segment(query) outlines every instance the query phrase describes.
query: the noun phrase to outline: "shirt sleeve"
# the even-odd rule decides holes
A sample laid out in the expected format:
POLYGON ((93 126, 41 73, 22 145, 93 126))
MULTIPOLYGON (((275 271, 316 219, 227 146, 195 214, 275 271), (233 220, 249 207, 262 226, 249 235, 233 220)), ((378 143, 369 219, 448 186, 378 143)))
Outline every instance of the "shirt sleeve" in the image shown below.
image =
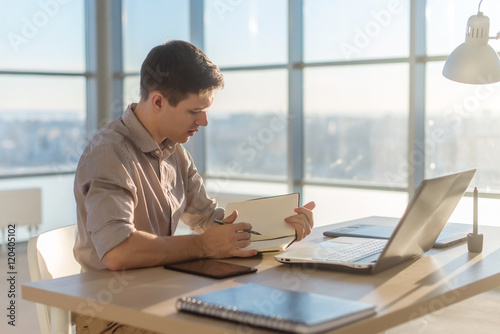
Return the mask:
POLYGON ((134 223, 134 210, 137 200, 137 190, 132 177, 133 170, 130 166, 130 159, 126 151, 117 145, 110 144, 100 146, 88 154, 79 169, 78 181, 83 190, 85 208, 87 213, 86 228, 89 233, 100 260, 110 250, 122 243, 136 230, 134 223))
POLYGON ((193 230, 198 233, 202 233, 212 226, 214 219, 222 219, 224 216, 224 209, 218 206, 216 200, 208 196, 202 178, 199 174, 189 153, 182 147, 187 171, 185 184, 186 188, 186 198, 187 202, 186 209, 180 219, 193 230))

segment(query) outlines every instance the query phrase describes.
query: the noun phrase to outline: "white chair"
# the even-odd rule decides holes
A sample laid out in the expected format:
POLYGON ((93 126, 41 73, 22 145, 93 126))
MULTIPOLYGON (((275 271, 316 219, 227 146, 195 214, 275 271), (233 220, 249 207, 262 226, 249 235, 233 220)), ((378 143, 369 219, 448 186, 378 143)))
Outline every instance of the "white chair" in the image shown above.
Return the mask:
MULTIPOLYGON (((80 273, 81 267, 78 262, 74 259, 73 252, 73 248, 75 241, 76 225, 71 225, 40 234, 31 238, 28 242, 27 253, 30 274, 32 282, 62 277, 80 273)), ((60 309, 40 304, 36 304, 39 321, 42 334, 51 334, 71 333, 71 319, 70 312, 60 309)))

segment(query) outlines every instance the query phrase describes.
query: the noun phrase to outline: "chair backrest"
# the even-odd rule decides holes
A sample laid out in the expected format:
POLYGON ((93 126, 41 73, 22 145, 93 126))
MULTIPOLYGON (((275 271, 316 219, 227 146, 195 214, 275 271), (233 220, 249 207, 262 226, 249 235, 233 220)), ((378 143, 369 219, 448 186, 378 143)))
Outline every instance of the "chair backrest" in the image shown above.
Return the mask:
MULTIPOLYGON (((43 233, 33 237, 28 241, 27 253, 31 282, 62 277, 80 273, 81 267, 78 262, 74 259, 73 252, 73 247, 75 242, 76 225, 67 226, 43 233)), ((65 326, 70 322, 69 317, 65 318, 51 319, 49 309, 46 305, 37 304, 37 311, 42 334, 46 334, 50 333, 50 327, 55 325, 56 327, 65 326)))

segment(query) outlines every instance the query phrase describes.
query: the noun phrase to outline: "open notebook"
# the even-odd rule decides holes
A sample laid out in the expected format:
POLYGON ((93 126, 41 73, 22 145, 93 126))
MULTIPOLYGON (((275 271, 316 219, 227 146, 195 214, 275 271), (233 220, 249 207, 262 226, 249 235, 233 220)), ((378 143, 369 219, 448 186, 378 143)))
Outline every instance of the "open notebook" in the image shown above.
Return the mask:
POLYGON ((233 202, 226 204, 226 215, 232 214, 233 210, 238 210, 238 216, 235 222, 246 222, 252 224, 252 230, 259 232, 262 235, 251 235, 251 244, 242 250, 252 249, 256 249, 260 252, 278 251, 286 249, 296 239, 295 230, 290 224, 284 222, 284 219, 295 214, 294 209, 299 206, 299 193, 292 193, 292 194, 254 199, 240 202, 233 202))

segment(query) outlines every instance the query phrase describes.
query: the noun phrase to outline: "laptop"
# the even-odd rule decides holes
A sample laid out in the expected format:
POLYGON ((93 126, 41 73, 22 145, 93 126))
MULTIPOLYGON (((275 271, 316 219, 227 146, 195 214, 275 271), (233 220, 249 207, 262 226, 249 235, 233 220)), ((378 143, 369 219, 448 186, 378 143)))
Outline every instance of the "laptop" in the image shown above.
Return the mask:
POLYGON ((449 218, 465 192, 476 173, 477 169, 472 169, 466 171, 434 178, 423 180, 410 201, 403 216, 400 220, 391 236, 388 240, 374 238, 340 237, 296 250, 282 253, 275 256, 276 261, 287 264, 313 264, 319 268, 375 274, 388 268, 419 256, 431 249, 449 218))

